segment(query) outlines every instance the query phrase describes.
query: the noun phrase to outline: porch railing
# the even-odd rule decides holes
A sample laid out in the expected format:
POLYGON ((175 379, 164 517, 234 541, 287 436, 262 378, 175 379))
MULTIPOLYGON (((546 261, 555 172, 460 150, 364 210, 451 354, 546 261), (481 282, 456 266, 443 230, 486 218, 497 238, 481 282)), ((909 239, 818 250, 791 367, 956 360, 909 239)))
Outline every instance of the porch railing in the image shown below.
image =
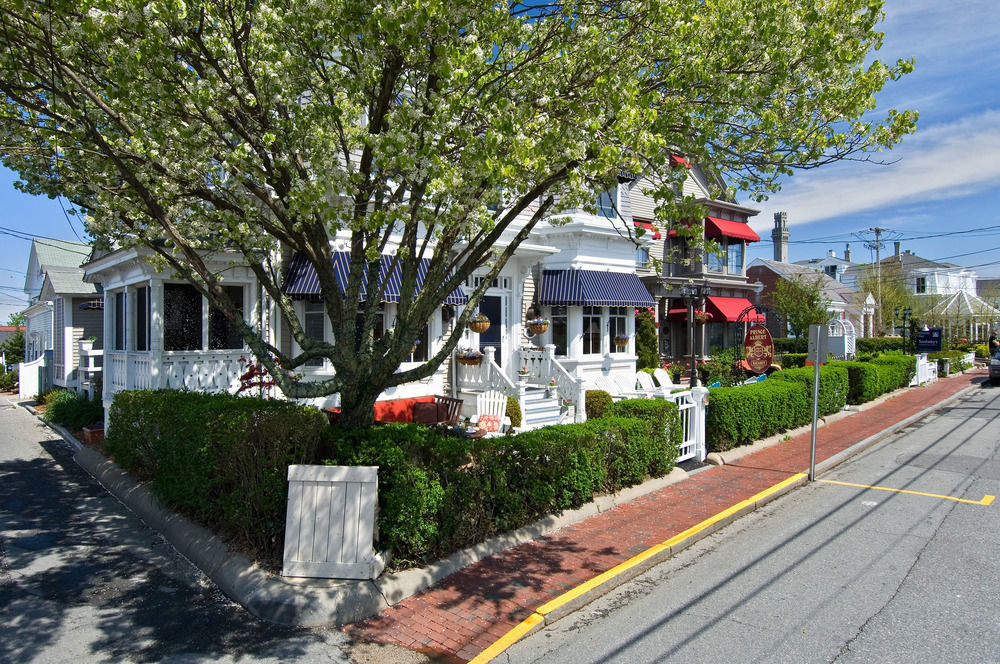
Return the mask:
POLYGON ((240 350, 227 351, 151 353, 147 352, 105 351, 105 382, 110 395, 123 390, 168 388, 210 392, 220 392, 229 391, 243 371, 239 360, 245 353, 240 350))
POLYGON ((583 379, 573 375, 555 358, 555 345, 550 344, 541 349, 520 349, 519 354, 520 367, 527 372, 525 382, 547 385, 554 380, 560 397, 564 402, 568 401, 574 408, 574 421, 579 422, 585 421, 586 417, 585 390, 583 379))

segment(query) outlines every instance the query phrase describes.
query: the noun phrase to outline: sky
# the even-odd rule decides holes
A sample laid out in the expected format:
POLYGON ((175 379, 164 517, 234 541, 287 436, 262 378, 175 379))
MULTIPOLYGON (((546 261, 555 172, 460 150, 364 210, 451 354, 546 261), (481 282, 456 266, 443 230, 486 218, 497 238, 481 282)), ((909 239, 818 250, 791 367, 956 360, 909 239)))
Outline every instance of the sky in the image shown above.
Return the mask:
MULTIPOLYGON (((879 95, 876 115, 890 108, 918 110, 918 129, 891 152, 873 156, 890 164, 844 162, 797 173, 783 184, 782 190, 763 203, 739 201, 761 210, 750 222, 763 241, 749 245, 747 260, 773 257, 771 238, 774 212, 787 211, 790 235, 789 260, 794 261, 821 257, 832 251, 842 258, 849 242, 853 262, 870 262, 874 256, 865 243, 873 239, 872 228, 884 228, 882 257, 895 250, 893 242, 923 258, 970 268, 982 278, 1000 278, 1000 48, 1000 4, 995 0, 886 0, 883 47, 875 56, 889 63, 901 58, 915 58, 915 72, 887 85, 879 95)), ((23 287, 31 235, 76 241, 87 237, 79 219, 64 213, 70 203, 22 194, 13 188, 16 175, 0 166, 0 324, 25 306, 23 287)))

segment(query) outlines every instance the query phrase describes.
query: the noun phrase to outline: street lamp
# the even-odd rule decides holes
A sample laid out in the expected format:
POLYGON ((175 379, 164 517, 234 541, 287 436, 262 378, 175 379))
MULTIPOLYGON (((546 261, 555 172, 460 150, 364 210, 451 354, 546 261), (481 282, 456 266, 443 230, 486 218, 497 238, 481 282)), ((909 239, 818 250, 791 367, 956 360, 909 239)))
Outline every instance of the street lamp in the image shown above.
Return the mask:
POLYGON ((711 288, 707 283, 695 284, 690 280, 681 289, 681 294, 687 306, 687 316, 689 332, 690 367, 690 388, 699 386, 696 364, 696 342, 695 309, 703 307, 705 298, 710 294, 711 288))
POLYGON ((904 308, 901 311, 898 307, 894 309, 894 319, 899 318, 902 313, 902 332, 903 350, 905 354, 908 350, 907 335, 908 322, 912 314, 912 309, 908 307, 904 308))

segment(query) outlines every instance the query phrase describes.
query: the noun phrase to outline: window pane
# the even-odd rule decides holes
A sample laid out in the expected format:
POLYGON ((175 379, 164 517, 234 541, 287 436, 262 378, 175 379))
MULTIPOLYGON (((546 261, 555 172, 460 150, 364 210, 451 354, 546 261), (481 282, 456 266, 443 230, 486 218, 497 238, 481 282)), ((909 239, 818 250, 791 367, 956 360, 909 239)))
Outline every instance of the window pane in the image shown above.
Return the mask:
POLYGON ((555 353, 558 356, 567 356, 568 334, 567 311, 565 306, 554 306, 551 311, 551 323, 552 343, 556 346, 555 353))
POLYGON ((149 287, 141 287, 136 289, 135 333, 135 350, 140 351, 149 351, 149 320, 150 316, 149 301, 149 287))
POLYGON ((728 272, 731 274, 741 274, 743 270, 743 263, 744 245, 740 242, 731 242, 728 246, 727 254, 728 258, 728 272))
POLYGON ((610 307, 609 312, 610 351, 613 352, 623 353, 627 351, 628 346, 619 347, 613 342, 619 334, 627 336, 627 327, 626 323, 627 317, 626 308, 622 307, 610 307))
POLYGON ((599 354, 601 351, 601 327, 600 308, 596 307, 584 307, 583 322, 583 354, 599 354))
POLYGON ((611 189, 600 192, 597 198, 597 210, 598 216, 613 219, 617 217, 616 198, 617 189, 611 189))
POLYGON ((125 303, 125 295, 124 291, 115 292, 114 301, 115 313, 114 350, 126 350, 125 327, 125 316, 126 312, 125 303))
POLYGON ((428 357, 429 331, 429 327, 425 326, 417 340, 414 352, 409 355, 405 361, 416 362, 422 362, 426 361, 428 357))
POLYGON ((705 255, 706 253, 705 263, 708 271, 715 272, 722 272, 724 268, 724 257, 713 251, 706 250, 705 255))
POLYGON ((164 284, 164 351, 186 351, 202 349, 202 297, 190 284, 164 284))
MULTIPOLYGON (((243 342, 236 325, 228 320, 220 310, 212 307, 209 312, 209 349, 213 350, 224 349, 243 349, 243 342)), ((243 286, 223 286, 224 290, 235 306, 238 315, 242 318, 244 309, 243 298, 243 286)))
POLYGON ((640 248, 636 250, 635 265, 640 268, 645 268, 649 262, 649 253, 647 248, 640 248))
MULTIPOLYGON (((303 326, 305 335, 310 339, 322 341, 324 338, 324 332, 325 310, 322 302, 306 301, 304 304, 304 309, 303 326)), ((324 363, 324 358, 315 358, 306 362, 305 366, 316 367, 322 367, 324 363)))

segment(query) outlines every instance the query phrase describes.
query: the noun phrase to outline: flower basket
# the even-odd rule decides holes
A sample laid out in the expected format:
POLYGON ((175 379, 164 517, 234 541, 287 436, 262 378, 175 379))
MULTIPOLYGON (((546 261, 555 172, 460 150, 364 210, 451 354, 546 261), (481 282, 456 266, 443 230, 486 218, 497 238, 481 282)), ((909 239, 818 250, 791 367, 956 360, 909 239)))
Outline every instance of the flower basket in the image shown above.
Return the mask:
POLYGON ((481 364, 483 355, 480 351, 472 349, 469 349, 456 352, 456 358, 459 363, 468 366, 475 366, 481 364))
POLYGON ((486 332, 490 326, 490 320, 485 314, 477 314, 469 320, 468 326, 471 331, 480 334, 486 332))
POLYGON ((617 335, 614 339, 614 343, 616 347, 620 349, 624 348, 628 345, 629 341, 629 337, 626 335, 617 335))
POLYGON ((549 323, 548 319, 539 318, 528 320, 528 329, 533 334, 539 334, 544 333, 548 329, 549 323))

